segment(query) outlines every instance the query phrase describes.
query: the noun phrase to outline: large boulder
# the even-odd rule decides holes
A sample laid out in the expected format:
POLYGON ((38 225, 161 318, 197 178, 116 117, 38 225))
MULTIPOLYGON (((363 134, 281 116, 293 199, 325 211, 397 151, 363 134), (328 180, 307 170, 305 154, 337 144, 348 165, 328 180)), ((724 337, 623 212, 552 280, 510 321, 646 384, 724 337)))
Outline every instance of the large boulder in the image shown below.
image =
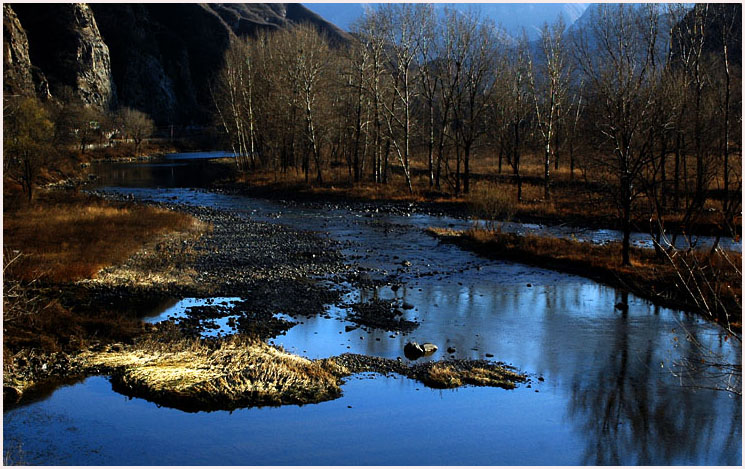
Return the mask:
POLYGON ((415 360, 423 356, 424 356, 424 350, 421 345, 416 342, 411 341, 407 343, 404 347, 404 353, 407 358, 411 360, 415 360))

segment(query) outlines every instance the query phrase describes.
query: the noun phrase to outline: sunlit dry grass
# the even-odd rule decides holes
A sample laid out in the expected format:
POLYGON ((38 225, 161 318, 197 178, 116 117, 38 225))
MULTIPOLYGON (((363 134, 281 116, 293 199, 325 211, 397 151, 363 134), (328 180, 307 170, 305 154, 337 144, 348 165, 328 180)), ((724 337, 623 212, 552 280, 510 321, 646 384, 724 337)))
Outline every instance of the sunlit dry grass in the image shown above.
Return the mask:
POLYGON ((446 362, 432 364, 432 366, 426 367, 426 371, 417 377, 428 386, 436 388, 456 388, 466 384, 478 386, 500 387, 507 389, 514 389, 517 382, 525 381, 525 376, 515 372, 509 369, 498 365, 476 366, 459 369, 446 362))
POLYGON ((171 231, 199 230, 205 228, 195 219, 179 212, 132 204, 111 203, 80 195, 65 192, 64 196, 56 195, 41 197, 34 205, 4 214, 4 247, 11 253, 15 251, 22 253, 22 258, 5 273, 13 278, 26 281, 37 279, 55 282, 69 282, 92 277, 102 268, 123 261, 153 237, 171 231))
POLYGON ((213 344, 196 339, 180 339, 172 341, 162 341, 155 338, 144 339, 129 348, 99 353, 87 353, 81 358, 85 368, 102 369, 113 374, 114 384, 122 390, 166 405, 187 409, 228 409, 241 406, 260 405, 299 404, 331 399, 340 396, 339 377, 323 362, 312 361, 270 346, 257 339, 240 336, 234 336, 213 344))

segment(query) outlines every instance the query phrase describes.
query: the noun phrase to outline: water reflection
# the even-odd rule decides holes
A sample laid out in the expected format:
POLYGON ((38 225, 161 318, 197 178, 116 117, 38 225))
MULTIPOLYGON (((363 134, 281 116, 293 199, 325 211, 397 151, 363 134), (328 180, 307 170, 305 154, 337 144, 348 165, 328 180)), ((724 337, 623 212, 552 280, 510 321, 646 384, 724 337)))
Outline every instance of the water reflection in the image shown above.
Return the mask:
POLYGON ((176 160, 160 163, 110 163, 106 162, 98 163, 91 167, 91 171, 96 175, 96 186, 103 186, 152 187, 207 187, 211 180, 209 176, 214 173, 213 168, 207 160, 197 159, 193 161, 184 162, 176 160))
MULTIPOLYGON (((646 328, 646 333, 640 334, 627 313, 617 315, 613 337, 595 350, 594 360, 599 365, 587 375, 580 372, 573 374, 571 385, 572 392, 567 414, 570 420, 587 438, 581 464, 606 465, 704 464, 719 456, 721 464, 740 465, 741 457, 736 449, 741 438, 741 401, 707 389, 684 391, 669 380, 670 375, 660 372, 668 362, 663 355, 670 338, 656 332, 665 328, 646 328)), ((690 343, 674 341, 680 355, 690 351, 690 343)))

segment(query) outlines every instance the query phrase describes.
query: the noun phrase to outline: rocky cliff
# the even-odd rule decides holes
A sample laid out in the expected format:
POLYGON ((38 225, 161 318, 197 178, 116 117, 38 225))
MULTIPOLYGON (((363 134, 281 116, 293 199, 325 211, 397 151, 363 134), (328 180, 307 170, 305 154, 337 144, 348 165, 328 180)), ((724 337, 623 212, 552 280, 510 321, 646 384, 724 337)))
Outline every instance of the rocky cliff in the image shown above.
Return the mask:
POLYGON ((241 36, 253 36, 260 32, 292 27, 303 22, 312 23, 334 43, 342 43, 350 39, 348 35, 299 4, 124 4, 97 3, 93 4, 4 4, 4 93, 27 93, 31 90, 44 91, 47 82, 52 96, 66 98, 71 93, 88 104, 105 109, 116 104, 135 108, 151 114, 159 124, 202 124, 208 121, 211 108, 209 89, 210 80, 221 66, 224 53, 233 38, 241 36))
POLYGON ((16 14, 9 5, 3 4, 3 30, 4 44, 3 59, 4 81, 4 93, 26 95, 34 93, 34 88, 27 36, 20 23, 16 14))
POLYGON ((32 4, 16 4, 12 6, 28 39, 30 62, 40 71, 37 80, 41 85, 46 80, 52 95, 58 97, 71 93, 85 103, 100 108, 107 108, 116 101, 115 87, 112 77, 108 48, 100 33, 92 11, 86 4, 32 4))

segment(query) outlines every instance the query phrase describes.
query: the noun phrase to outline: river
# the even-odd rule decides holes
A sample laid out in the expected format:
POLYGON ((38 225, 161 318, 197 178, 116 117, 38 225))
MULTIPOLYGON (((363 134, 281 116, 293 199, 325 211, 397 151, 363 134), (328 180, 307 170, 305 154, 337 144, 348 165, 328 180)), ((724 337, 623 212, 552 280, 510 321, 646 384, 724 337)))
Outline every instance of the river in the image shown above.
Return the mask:
MULTIPOLYGON (((390 280, 388 286, 359 290, 342 284, 348 304, 366 298, 400 299, 415 306, 405 316, 422 324, 412 332, 396 334, 375 329, 348 329, 345 305, 329 305, 325 314, 297 320, 295 326, 271 341, 292 352, 315 359, 350 352, 396 358, 407 341, 432 342, 441 347, 432 359, 448 358, 447 347, 453 347, 456 358, 486 358, 506 362, 533 377, 531 388, 523 384, 514 390, 470 387, 437 391, 400 376, 354 375, 343 385, 343 397, 320 404, 187 413, 116 394, 105 377, 94 377, 57 389, 37 401, 4 412, 4 448, 10 458, 29 464, 87 464, 350 465, 556 465, 603 464, 626 465, 741 465, 742 409, 740 396, 708 388, 723 383, 712 367, 694 371, 679 365, 711 360, 741 364, 741 343, 728 337, 720 328, 693 315, 655 306, 644 300, 584 278, 511 262, 487 260, 423 234, 426 226, 467 226, 467 221, 417 214, 409 216, 357 211, 335 206, 319 208, 210 192, 198 188, 201 163, 182 161, 168 164, 102 165, 98 170, 104 190, 131 194, 138 199, 204 205, 242 212, 255 219, 314 231, 339 241, 344 258, 374 276, 390 280), (627 312, 613 308, 620 301, 629 305, 627 312)), ((149 322, 182 315, 187 307, 205 300, 176 298, 166 309, 152 312, 149 322)))

